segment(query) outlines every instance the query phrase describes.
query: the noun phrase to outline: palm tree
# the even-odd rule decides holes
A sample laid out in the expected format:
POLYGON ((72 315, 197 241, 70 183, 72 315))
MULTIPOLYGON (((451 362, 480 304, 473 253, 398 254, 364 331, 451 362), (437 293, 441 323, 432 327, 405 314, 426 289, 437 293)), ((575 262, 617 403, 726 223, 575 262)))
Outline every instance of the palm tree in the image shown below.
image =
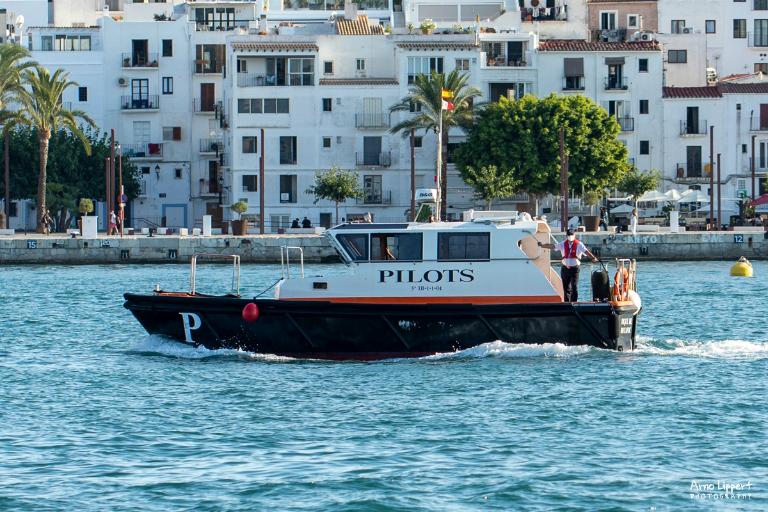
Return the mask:
POLYGON ((49 143, 52 134, 60 129, 67 129, 80 140, 85 148, 86 154, 90 155, 90 142, 78 123, 79 118, 92 127, 96 125, 84 111, 67 109, 62 102, 63 93, 70 87, 77 86, 75 82, 68 80, 68 74, 59 68, 51 75, 47 69, 37 66, 31 70, 26 70, 23 74, 23 83, 27 86, 19 97, 21 108, 14 118, 16 122, 30 126, 37 131, 39 158, 39 167, 37 201, 37 232, 43 232, 42 217, 46 209, 47 166, 49 143))
MULTIPOLYGON (((12 112, 8 109, 17 99, 23 88, 21 81, 21 77, 24 70, 36 64, 32 61, 24 60, 30 55, 26 49, 18 45, 7 43, 0 45, 0 122, 3 126, 4 151, 6 155, 9 150, 9 130, 13 124, 9 122, 12 117, 12 112)), ((9 170, 8 165, 4 165, 4 176, 5 206, 6 222, 10 222, 8 218, 10 209, 9 170)))
POLYGON ((474 114, 474 98, 482 96, 481 90, 468 85, 469 77, 467 73, 462 74, 456 69, 446 75, 433 72, 430 76, 424 75, 417 75, 406 96, 398 103, 389 108, 391 112, 405 111, 403 112, 416 111, 414 115, 390 128, 390 133, 402 133, 404 137, 408 137, 411 130, 438 131, 442 106, 442 90, 452 91, 453 110, 443 110, 442 115, 442 147, 437 149, 442 153, 441 186, 441 220, 445 220, 447 203, 447 148, 450 127, 468 128, 473 124, 474 114))

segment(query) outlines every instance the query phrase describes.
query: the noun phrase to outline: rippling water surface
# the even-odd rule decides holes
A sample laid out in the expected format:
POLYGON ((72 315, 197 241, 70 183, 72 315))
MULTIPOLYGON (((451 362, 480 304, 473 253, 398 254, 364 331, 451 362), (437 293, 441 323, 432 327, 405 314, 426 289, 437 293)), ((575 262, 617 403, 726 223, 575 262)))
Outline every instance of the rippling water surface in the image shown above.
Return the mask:
MULTIPOLYGON (((583 347, 486 345, 455 354, 371 363, 301 361, 239 352, 196 349, 146 335, 122 305, 122 291, 148 291, 158 282, 165 290, 186 287, 187 266, 0 267, 0 509, 102 510, 106 509, 285 510, 598 510, 681 510, 694 509, 765 510, 768 506, 768 332, 766 322, 768 264, 757 262, 755 279, 728 278, 729 263, 703 263, 641 263, 638 285, 644 300, 639 351, 624 354, 583 347), (692 496, 694 485, 717 487, 717 481, 751 486, 731 496, 692 496)), ((244 266, 244 295, 253 295, 275 281, 278 266, 244 266)), ((215 267, 202 270, 198 288, 213 291, 229 278, 228 268, 215 267)), ((308 266, 308 273, 345 272, 342 266, 308 266)))

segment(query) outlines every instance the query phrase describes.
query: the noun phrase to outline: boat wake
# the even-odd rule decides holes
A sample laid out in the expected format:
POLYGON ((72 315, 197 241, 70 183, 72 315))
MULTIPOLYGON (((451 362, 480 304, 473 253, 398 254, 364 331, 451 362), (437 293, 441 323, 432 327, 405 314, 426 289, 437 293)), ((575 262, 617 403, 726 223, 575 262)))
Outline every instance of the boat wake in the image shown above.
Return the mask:
POLYGON ((510 358, 524 358, 547 357, 566 358, 588 354, 609 353, 615 352, 604 350, 589 346, 569 346, 558 343, 532 344, 512 344, 499 341, 495 341, 452 353, 442 353, 420 358, 422 360, 471 359, 491 357, 510 358))
POLYGON ((755 360, 768 358, 768 342, 740 340, 718 340, 708 341, 675 339, 659 340, 644 336, 638 336, 636 353, 659 356, 682 356, 704 358, 743 359, 755 360))
POLYGON ((129 351, 135 354, 158 355, 175 358, 199 360, 214 358, 226 358, 267 362, 293 362, 298 361, 293 358, 269 354, 263 354, 233 349, 219 349, 213 350, 200 346, 189 345, 167 338, 155 335, 148 335, 138 341, 129 351))

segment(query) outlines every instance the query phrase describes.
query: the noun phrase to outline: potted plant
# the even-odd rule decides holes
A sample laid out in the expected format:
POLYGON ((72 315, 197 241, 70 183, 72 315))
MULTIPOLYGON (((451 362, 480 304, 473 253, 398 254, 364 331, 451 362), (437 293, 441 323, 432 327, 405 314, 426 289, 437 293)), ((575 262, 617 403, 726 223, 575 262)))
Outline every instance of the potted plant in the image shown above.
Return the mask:
POLYGON ((408 31, 408 34, 412 34, 415 28, 414 24, 412 23, 408 23, 407 27, 408 31))
POLYGON ((232 231, 235 236, 242 236, 247 234, 248 230, 248 223, 247 219, 243 219, 242 216, 248 209, 248 204, 244 201, 238 201, 230 206, 231 210, 238 214, 238 220, 232 222, 232 231))
MULTIPOLYGON (((92 200, 88 198, 81 198, 78 205, 78 209, 81 216, 86 216, 94 211, 94 205, 92 200)), ((83 223, 82 219, 78 219, 79 228, 81 233, 83 232, 83 223)))
POLYGON ((431 34, 435 31, 436 25, 432 19, 426 18, 421 23, 419 27, 422 33, 426 35, 431 34))
POLYGON ((600 219, 598 215, 594 215, 594 206, 598 204, 602 198, 602 192, 598 190, 599 191, 587 191, 584 193, 582 198, 585 204, 590 207, 590 215, 583 216, 583 220, 586 231, 598 231, 600 219))

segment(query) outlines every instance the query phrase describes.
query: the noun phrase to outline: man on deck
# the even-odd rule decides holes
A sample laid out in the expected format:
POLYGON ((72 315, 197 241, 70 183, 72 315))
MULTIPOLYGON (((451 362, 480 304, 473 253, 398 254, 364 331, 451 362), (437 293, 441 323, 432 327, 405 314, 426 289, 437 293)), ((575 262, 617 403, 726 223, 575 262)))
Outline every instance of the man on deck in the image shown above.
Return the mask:
POLYGON ((587 255, 596 263, 597 259, 587 248, 582 242, 577 240, 575 234, 574 230, 569 228, 566 233, 566 239, 556 244, 543 244, 539 241, 539 246, 549 249, 553 249, 559 251, 563 256, 562 260, 561 275, 564 291, 564 302, 578 302, 578 279, 581 261, 580 260, 582 256, 587 255))

